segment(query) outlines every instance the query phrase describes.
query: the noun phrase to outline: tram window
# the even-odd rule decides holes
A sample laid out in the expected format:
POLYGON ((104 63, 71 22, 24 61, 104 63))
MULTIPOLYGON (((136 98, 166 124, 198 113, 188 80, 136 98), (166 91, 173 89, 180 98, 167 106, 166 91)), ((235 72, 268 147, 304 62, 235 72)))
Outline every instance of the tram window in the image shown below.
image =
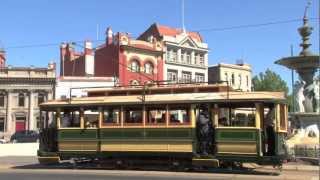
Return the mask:
POLYGON ((151 125, 158 125, 165 124, 166 122, 166 107, 164 106, 160 106, 158 107, 147 107, 146 110, 147 111, 146 124, 151 125))
POLYGON ((61 126, 62 128, 75 127, 80 127, 80 115, 79 111, 71 111, 65 110, 65 111, 61 113, 61 126))
POLYGON ((189 107, 187 106, 169 106, 169 123, 172 124, 176 125, 183 124, 189 124, 190 122, 189 111, 189 107))
POLYGON ((102 120, 103 125, 107 126, 114 125, 120 125, 120 109, 118 108, 105 108, 103 111, 103 122, 102 120))
POLYGON ((85 127, 88 128, 96 128, 98 127, 99 119, 99 112, 96 110, 85 110, 84 113, 84 119, 85 127))
POLYGON ((239 108, 220 108, 219 113, 219 118, 218 122, 220 127, 223 126, 243 127, 254 127, 255 125, 255 116, 256 112, 255 108, 247 107, 239 108))
POLYGON ((124 123, 126 124, 130 124, 135 125, 135 124, 139 125, 142 124, 143 120, 143 115, 142 106, 141 108, 133 107, 125 107, 124 113, 125 111, 125 116, 124 123))

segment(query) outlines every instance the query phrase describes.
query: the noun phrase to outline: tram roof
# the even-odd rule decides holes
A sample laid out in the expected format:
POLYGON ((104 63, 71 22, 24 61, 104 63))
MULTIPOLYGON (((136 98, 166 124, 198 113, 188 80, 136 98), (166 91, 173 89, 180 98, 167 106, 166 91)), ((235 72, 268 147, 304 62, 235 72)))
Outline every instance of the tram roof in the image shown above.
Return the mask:
POLYGON ((227 86, 227 84, 215 83, 217 84, 204 84, 206 83, 200 84, 178 83, 176 84, 153 85, 147 86, 149 85, 143 86, 115 87, 109 88, 111 87, 104 88, 106 87, 87 88, 84 90, 88 92, 88 97, 99 96, 114 96, 138 94, 144 94, 142 93, 151 94, 161 94, 180 93, 184 93, 205 92, 213 92, 230 91, 234 91, 232 88, 227 86))
POLYGON ((189 103, 220 102, 218 103, 229 102, 285 102, 285 97, 283 92, 266 92, 262 91, 252 92, 233 92, 206 92, 192 93, 170 94, 148 94, 144 96, 140 95, 114 96, 85 97, 75 98, 63 100, 52 100, 47 102, 40 105, 41 107, 62 106, 72 106, 103 105, 110 105, 149 104, 170 104, 189 103))

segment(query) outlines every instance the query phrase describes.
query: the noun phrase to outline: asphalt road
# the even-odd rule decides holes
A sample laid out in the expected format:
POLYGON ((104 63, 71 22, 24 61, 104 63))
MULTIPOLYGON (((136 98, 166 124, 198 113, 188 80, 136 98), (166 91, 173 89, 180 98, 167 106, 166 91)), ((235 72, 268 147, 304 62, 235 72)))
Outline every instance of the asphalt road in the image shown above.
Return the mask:
POLYGON ((264 180, 276 179, 297 180, 318 180, 319 178, 317 171, 304 171, 306 172, 290 171, 282 172, 281 175, 263 174, 265 175, 257 174, 237 174, 215 173, 198 173, 181 172, 153 171, 145 171, 123 170, 97 170, 75 169, 0 169, 0 180, 89 180, 142 180, 149 179, 156 180, 163 179, 170 180, 185 179, 196 180, 206 179, 217 180, 215 179, 224 180, 257 180, 255 179, 264 180))

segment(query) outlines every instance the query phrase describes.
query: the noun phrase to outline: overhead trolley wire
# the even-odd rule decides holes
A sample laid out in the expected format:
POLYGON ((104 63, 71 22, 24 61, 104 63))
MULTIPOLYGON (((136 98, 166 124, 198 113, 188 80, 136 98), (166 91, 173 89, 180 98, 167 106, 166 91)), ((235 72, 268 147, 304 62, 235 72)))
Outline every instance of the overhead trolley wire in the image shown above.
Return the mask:
MULTIPOLYGON (((199 32, 206 32, 219 31, 223 31, 239 29, 252 28, 257 27, 272 26, 270 25, 284 24, 296 22, 303 20, 300 18, 296 19, 286 20, 279 21, 275 21, 263 23, 253 24, 249 24, 233 26, 225 27, 210 28, 196 29, 190 31, 199 32)), ((18 49, 31 48, 44 47, 57 46, 61 44, 62 43, 45 43, 43 44, 34 44, 18 45, 5 47, 4 49, 18 49)), ((319 20, 319 18, 309 18, 310 21, 319 20)), ((94 40, 90 42, 102 42, 106 40, 104 40, 94 40)), ((70 41, 71 42, 78 43, 82 43, 86 41, 70 41)), ((69 42, 69 41, 65 41, 65 42, 69 42)))

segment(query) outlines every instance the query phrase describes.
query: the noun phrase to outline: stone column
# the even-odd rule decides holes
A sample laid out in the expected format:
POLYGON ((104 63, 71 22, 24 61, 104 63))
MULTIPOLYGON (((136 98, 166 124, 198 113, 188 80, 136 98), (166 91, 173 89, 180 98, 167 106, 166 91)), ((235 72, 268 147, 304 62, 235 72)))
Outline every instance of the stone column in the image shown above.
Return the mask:
POLYGON ((28 94, 29 94, 28 107, 29 112, 28 117, 28 125, 27 129, 29 130, 33 130, 34 128, 35 121, 34 114, 34 91, 29 91, 28 94))
POLYGON ((8 91, 7 94, 6 112, 6 132, 7 134, 11 134, 13 133, 12 126, 12 91, 8 91))

